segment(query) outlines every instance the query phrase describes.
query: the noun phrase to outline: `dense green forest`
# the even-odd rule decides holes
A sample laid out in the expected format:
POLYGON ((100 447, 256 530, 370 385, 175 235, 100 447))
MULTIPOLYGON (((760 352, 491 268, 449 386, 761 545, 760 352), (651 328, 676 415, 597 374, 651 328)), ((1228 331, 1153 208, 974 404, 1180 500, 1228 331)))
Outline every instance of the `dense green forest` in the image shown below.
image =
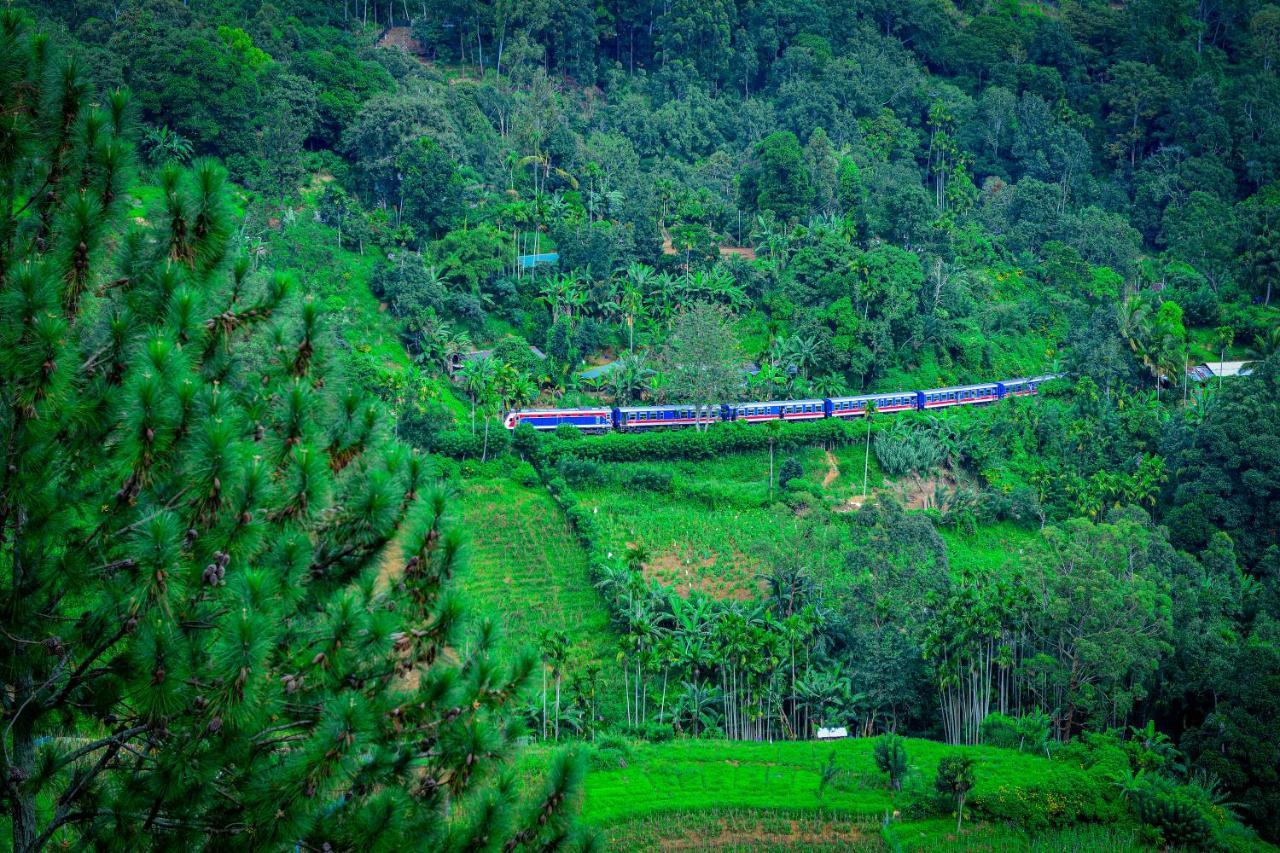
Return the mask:
POLYGON ((21 852, 59 846, 341 849, 557 849, 734 844, 1013 849, 1261 848, 1280 841, 1280 362, 1280 26, 1280 5, 1252 0, 849 0, 532 0, 18 0, 0 17, 0 380, 5 466, 0 472, 0 653, 5 840, 21 852), (920 388, 1055 373, 1038 396, 940 412, 631 434, 503 428, 512 408, 793 399, 920 388), (854 738, 829 750, 804 741, 838 726, 854 738), (763 781, 724 769, 721 754, 760 770, 763 781))

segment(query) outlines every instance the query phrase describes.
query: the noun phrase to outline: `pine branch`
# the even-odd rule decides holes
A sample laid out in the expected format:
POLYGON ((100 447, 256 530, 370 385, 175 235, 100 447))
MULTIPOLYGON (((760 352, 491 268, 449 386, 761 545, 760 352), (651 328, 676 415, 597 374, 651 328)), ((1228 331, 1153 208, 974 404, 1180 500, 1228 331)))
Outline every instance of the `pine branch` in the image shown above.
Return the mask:
POLYGON ((65 824, 71 822, 75 815, 90 815, 94 812, 71 812, 71 806, 80 795, 86 786, 100 775, 119 751, 121 743, 114 741, 106 746, 106 751, 99 759, 92 770, 80 777, 75 786, 58 798, 58 808, 50 824, 32 845, 32 850, 40 850, 46 845, 56 830, 65 824))
POLYGON ((147 723, 120 730, 108 736, 81 747, 68 754, 58 761, 54 769, 58 770, 71 764, 83 756, 114 743, 120 746, 124 746, 123 742, 143 732, 148 731, 151 727, 151 723, 147 723))
POLYGON ((132 617, 124 620, 115 633, 99 643, 71 674, 62 688, 48 699, 41 703, 43 711, 56 707, 67 695, 84 681, 88 670, 100 656, 132 630, 134 621, 132 617))

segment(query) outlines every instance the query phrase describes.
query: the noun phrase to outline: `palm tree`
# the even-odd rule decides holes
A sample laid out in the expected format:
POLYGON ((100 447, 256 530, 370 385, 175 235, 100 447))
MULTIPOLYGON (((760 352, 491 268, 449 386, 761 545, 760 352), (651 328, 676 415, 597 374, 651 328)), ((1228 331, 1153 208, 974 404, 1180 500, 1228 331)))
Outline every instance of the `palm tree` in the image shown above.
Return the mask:
POLYGON ((682 681, 683 691, 677 703, 677 715, 680 720, 688 719, 695 737, 702 731, 715 725, 717 721, 715 710, 722 700, 722 695, 720 690, 703 682, 682 681))
POLYGON ((1221 386, 1222 372, 1225 360, 1225 351, 1227 347, 1231 345, 1235 337, 1235 331, 1231 326, 1220 326, 1215 329, 1215 340, 1219 347, 1220 353, 1219 378, 1219 386, 1221 386))
POLYGON ((153 165, 160 165, 169 161, 184 163, 189 160, 193 152, 193 147, 191 142, 165 125, 151 127, 146 130, 141 141, 148 158, 153 165))
POLYGON ((463 364, 459 374, 470 399, 471 409, 471 433, 475 435, 475 420, 477 405, 483 405, 492 393, 496 372, 496 362, 490 355, 469 359, 463 364))
POLYGON ((817 341, 815 337, 796 334, 783 341, 784 362, 798 371, 807 378, 808 369, 813 366, 816 356, 817 341))
POLYGON ((1280 351, 1280 324, 1270 328, 1265 332, 1255 336, 1253 348, 1249 352, 1255 359, 1263 360, 1280 351))
POLYGON ((816 378, 812 382, 813 393, 818 396, 823 397, 830 397, 840 395, 844 388, 844 380, 837 374, 833 372, 816 378))
POLYGON ((627 283, 621 294, 620 305, 626 319, 629 333, 629 344, 628 349, 634 351, 634 329, 636 321, 644 312, 648 286, 654 275, 652 268, 640 263, 632 262, 626 270, 627 283))
POLYGON ((607 376, 612 382, 616 402, 620 405, 627 405, 644 386, 645 379, 653 372, 647 365, 647 360, 645 354, 628 353, 617 360, 614 364, 614 368, 607 376))
POLYGON ((1149 302, 1137 297, 1131 297, 1118 307, 1118 325, 1121 335, 1127 342, 1133 352, 1141 358, 1151 331, 1151 308, 1149 302))
POLYGON ((864 479, 862 492, 862 496, 864 503, 867 496, 869 469, 869 453, 873 423, 873 419, 875 414, 875 402, 870 400, 867 403, 864 418, 866 433, 866 442, 864 450, 864 479))
POLYGON ((543 662, 542 697, 542 736, 545 740, 548 734, 547 703, 547 669, 549 666, 555 686, 554 716, 551 728, 554 738, 558 742, 560 719, 561 685, 569 648, 568 635, 564 630, 546 629, 540 634, 539 643, 543 662))

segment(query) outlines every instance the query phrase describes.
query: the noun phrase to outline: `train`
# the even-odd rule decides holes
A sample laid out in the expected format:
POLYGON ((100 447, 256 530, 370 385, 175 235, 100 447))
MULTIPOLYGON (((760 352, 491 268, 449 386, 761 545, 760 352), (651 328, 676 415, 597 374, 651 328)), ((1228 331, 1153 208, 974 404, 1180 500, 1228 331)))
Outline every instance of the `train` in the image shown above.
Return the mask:
POLYGON ((1005 398, 1035 395, 1040 385, 1062 374, 1051 374, 979 384, 887 393, 711 405, 675 404, 653 406, 589 407, 558 409, 525 409, 509 412, 504 419, 504 426, 511 431, 524 422, 539 431, 551 431, 565 425, 587 432, 638 432, 737 421, 752 423, 772 420, 791 421, 862 417, 870 410, 879 413, 893 413, 910 410, 925 411, 956 406, 991 404, 1005 398))

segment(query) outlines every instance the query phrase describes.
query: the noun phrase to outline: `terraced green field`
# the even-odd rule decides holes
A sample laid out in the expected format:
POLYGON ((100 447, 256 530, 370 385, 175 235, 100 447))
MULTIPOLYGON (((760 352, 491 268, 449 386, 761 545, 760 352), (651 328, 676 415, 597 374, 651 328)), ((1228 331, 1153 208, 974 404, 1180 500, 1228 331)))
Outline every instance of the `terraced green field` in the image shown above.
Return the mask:
MULTIPOLYGON (((895 810, 895 799, 873 761, 874 738, 858 738, 830 742, 806 741, 759 743, 706 740, 688 740, 662 744, 636 743, 616 767, 593 770, 589 777, 582 818, 599 827, 645 815, 674 811, 700 811, 720 809, 774 809, 811 811, 823 808, 841 814, 878 818, 895 810), (833 755, 839 775, 823 792, 820 787, 823 769, 833 755)), ((992 795, 1002 787, 1017 787, 1071 773, 1070 766, 1037 756, 991 747, 964 748, 979 764, 974 799, 992 795)), ((913 771, 932 781, 940 757, 961 749, 934 742, 911 739, 907 744, 913 771)))
MULTIPOLYGON (((662 744, 618 741, 594 750, 582 810, 582 821, 595 830, 610 850, 692 849, 773 850, 850 850, 1127 851, 1144 849, 1136 830, 1125 822, 1074 822, 1065 803, 1044 798, 1045 791, 1078 791, 1091 784, 1080 769, 1066 762, 990 747, 963 748, 976 759, 977 785, 969 797, 977 815, 957 833, 954 816, 916 817, 911 810, 914 794, 888 791, 885 775, 875 769, 871 738, 828 742, 754 743, 686 740, 662 744), (1024 803, 1045 818, 1035 831, 980 816, 983 802, 990 809, 1005 808, 1001 804, 1024 803)), ((940 758, 960 748, 914 739, 906 741, 916 787, 930 784, 940 758)), ((1111 801, 1110 790, 1093 787, 1111 801)))
MULTIPOLYGON (((636 488, 628 484, 637 473, 659 467, 640 463, 610 463, 603 482, 574 488, 580 499, 597 511, 601 529, 613 553, 620 554, 637 545, 645 551, 644 568, 646 576, 676 588, 683 594, 694 588, 716 597, 743 599, 754 597, 761 590, 761 577, 773 555, 792 552, 791 544, 817 526, 819 536, 829 520, 825 515, 798 511, 780 503, 782 492, 775 487, 770 501, 768 452, 733 455, 710 461, 662 462, 660 468, 675 474, 671 491, 662 492, 636 488)), ((819 492, 828 467, 820 447, 797 450, 812 488, 819 492)), ((775 459, 775 476, 787 454, 779 453, 775 459)))
POLYGON ((586 554, 572 535, 562 514, 544 489, 523 487, 508 479, 467 480, 461 496, 465 522, 471 538, 469 564, 457 579, 462 592, 477 609, 500 616, 509 640, 534 644, 542 629, 566 629, 582 659, 603 660, 613 657, 613 640, 605 607, 589 578, 586 554))

